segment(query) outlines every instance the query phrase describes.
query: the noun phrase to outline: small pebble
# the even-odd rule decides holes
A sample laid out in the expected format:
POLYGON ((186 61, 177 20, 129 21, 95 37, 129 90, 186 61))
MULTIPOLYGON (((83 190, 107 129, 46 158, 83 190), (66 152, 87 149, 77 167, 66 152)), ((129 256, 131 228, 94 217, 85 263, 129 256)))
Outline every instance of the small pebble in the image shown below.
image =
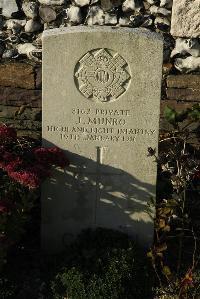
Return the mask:
POLYGON ((78 6, 82 7, 90 4, 90 0, 74 0, 75 4, 78 6))
POLYGON ((27 18, 33 19, 37 17, 38 15, 38 6, 36 2, 24 2, 22 6, 22 8, 27 18))
POLYGON ((18 11, 18 7, 15 0, 3 0, 2 3, 2 15, 7 18, 11 18, 13 13, 17 12, 18 11))
POLYGON ((42 29, 42 26, 40 22, 32 19, 30 20, 28 20, 25 26, 25 32, 29 32, 31 33, 36 32, 42 29))
POLYGON ((161 0, 160 3, 160 7, 162 7, 171 8, 173 3, 173 0, 161 0))
POLYGON ((158 3, 158 0, 146 0, 148 3, 152 5, 158 3))
POLYGON ((2 56, 3 59, 6 59, 17 58, 19 54, 18 53, 17 49, 11 49, 4 51, 4 52, 2 56))
POLYGON ((82 21, 82 16, 80 7, 71 5, 67 10, 67 21, 72 24, 75 24, 76 25, 81 23, 82 21))
POLYGON ((200 57, 194 57, 190 56, 186 58, 179 58, 175 59, 175 64, 174 62, 175 67, 181 72, 184 73, 189 73, 193 71, 200 71, 200 57))
POLYGON ((131 23, 130 18, 126 17, 120 17, 119 20, 119 26, 125 27, 128 26, 126 27, 130 26, 131 23))
POLYGON ((30 43, 26 43, 24 44, 19 44, 17 47, 17 51, 18 49, 19 54, 24 55, 30 56, 28 55, 34 50, 36 50, 36 47, 30 43))
POLYGON ((123 2, 122 9, 124 12, 134 11, 136 9, 136 5, 135 0, 125 0, 125 2, 123 2))
POLYGON ((105 14, 105 24, 108 25, 116 25, 117 23, 117 15, 106 13, 105 14))
POLYGON ((175 47, 172 52, 171 55, 171 57, 173 57, 178 54, 184 55, 188 53, 194 57, 199 57, 200 55, 200 43, 198 39, 191 39, 177 38, 176 41, 175 47))
POLYGON ((166 31, 168 30, 170 25, 170 21, 165 17, 156 17, 155 21, 154 22, 154 23, 158 29, 162 31, 166 31))
POLYGON ((40 7, 39 11, 39 15, 42 20, 46 23, 52 22, 52 21, 56 20, 56 15, 57 17, 55 10, 53 8, 47 7, 40 7))
POLYGON ((161 14, 159 15, 167 16, 171 15, 171 11, 167 10, 166 8, 158 7, 154 5, 150 7, 150 12, 154 15, 161 14))
POLYGON ((90 26, 93 25, 104 25, 105 21, 104 12, 101 8, 100 6, 93 6, 91 7, 90 7, 87 20, 87 24, 90 26))
POLYGON ((13 33, 19 33, 26 24, 26 20, 10 19, 11 20, 7 20, 5 23, 5 27, 9 30, 12 30, 13 33))

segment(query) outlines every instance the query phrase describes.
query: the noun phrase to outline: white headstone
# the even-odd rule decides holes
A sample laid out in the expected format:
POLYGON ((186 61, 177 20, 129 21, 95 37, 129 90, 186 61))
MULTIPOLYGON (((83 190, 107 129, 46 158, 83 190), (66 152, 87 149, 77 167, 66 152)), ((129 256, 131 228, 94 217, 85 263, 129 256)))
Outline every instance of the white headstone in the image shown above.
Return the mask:
POLYGON ((57 168, 53 177, 44 184, 42 195, 42 241, 44 249, 55 251, 60 249, 83 229, 90 227, 104 227, 120 230, 137 238, 147 245, 153 240, 153 225, 152 221, 145 211, 147 201, 156 193, 156 164, 153 157, 148 157, 148 147, 157 148, 158 142, 162 67, 163 43, 159 35, 142 29, 95 27, 73 27, 69 28, 45 31, 43 38, 43 141, 45 146, 58 146, 66 152, 71 162, 70 166, 65 172, 57 168))

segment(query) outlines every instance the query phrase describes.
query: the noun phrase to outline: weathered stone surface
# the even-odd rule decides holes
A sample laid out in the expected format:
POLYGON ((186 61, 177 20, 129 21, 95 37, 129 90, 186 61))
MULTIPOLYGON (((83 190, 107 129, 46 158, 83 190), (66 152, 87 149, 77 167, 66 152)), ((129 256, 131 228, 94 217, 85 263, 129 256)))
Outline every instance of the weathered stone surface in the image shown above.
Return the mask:
POLYGON ((200 75, 169 75, 167 78, 167 87, 172 88, 189 88, 200 89, 200 75))
POLYGON ((37 108, 41 107, 42 101, 42 99, 41 90, 29 90, 17 88, 4 87, 0 87, 0 101, 1 105, 15 106, 18 107, 22 105, 31 105, 31 107, 36 108, 37 108))
POLYGON ((35 87, 34 71, 32 66, 28 64, 24 63, 19 63, 15 62, 17 63, 0 64, 0 86, 4 86, 17 87, 29 89, 34 89, 35 87))
POLYGON ((166 92, 167 94, 167 98, 170 99, 186 101, 194 101, 199 102, 200 100, 200 89, 193 89, 189 88, 183 89, 171 88, 167 88, 166 92))
POLYGON ((43 248, 49 251, 55 251, 63 248, 63 242, 68 242, 84 228, 101 226, 120 230, 137 237, 142 242, 149 245, 153 239, 153 225, 152 221, 145 211, 147 202, 151 196, 155 196, 156 188, 156 164, 153 157, 147 157, 148 147, 157 148, 159 125, 161 78, 162 68, 163 42, 159 35, 146 30, 130 29, 115 29, 107 27, 73 27, 46 31, 43 38, 44 55, 43 60, 43 145, 48 146, 55 145, 66 151, 72 165, 64 172, 60 169, 56 170, 51 180, 45 182, 43 186, 42 205, 42 238, 43 248), (55 55, 58 50, 60 55, 55 55))
POLYGON ((178 37, 200 37, 200 4, 199 0, 173 0, 172 18, 171 27, 171 34, 178 37))
POLYGON ((41 109, 37 108, 31 108, 31 106, 27 105, 22 105, 21 107, 17 107, 0 105, 0 118, 10 119, 21 120, 32 120, 41 121, 41 109))

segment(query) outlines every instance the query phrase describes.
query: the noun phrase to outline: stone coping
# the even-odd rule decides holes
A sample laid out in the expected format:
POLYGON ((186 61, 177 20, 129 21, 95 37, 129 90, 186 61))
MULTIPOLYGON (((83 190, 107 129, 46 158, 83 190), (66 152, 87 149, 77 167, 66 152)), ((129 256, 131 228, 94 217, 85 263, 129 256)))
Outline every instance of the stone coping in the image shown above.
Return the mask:
POLYGON ((116 32, 124 34, 134 33, 139 35, 143 35, 145 37, 158 40, 163 41, 163 38, 161 34, 154 32, 144 28, 132 28, 126 27, 98 26, 86 26, 82 25, 84 26, 77 26, 58 28, 46 30, 43 33, 43 38, 48 36, 51 35, 58 35, 68 33, 74 33, 87 32, 85 33, 92 32, 107 32, 109 33, 116 32))

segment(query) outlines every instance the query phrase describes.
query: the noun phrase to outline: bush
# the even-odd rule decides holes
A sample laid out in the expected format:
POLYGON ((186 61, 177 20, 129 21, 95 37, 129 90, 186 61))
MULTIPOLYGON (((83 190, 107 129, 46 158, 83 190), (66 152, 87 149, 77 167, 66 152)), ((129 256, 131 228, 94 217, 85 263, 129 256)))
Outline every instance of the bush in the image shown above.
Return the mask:
POLYGON ((200 192, 200 151, 198 141, 199 141, 200 108, 200 104, 195 104, 192 108, 179 112, 169 107, 166 107, 164 113, 165 118, 172 127, 171 131, 161 136, 159 157, 156 157, 153 149, 149 148, 149 154, 155 157, 158 164, 158 175, 157 198, 153 205, 156 206, 155 229, 155 241, 148 255, 151 258, 152 264, 158 279, 159 287, 158 292, 159 298, 178 298, 183 299, 192 298, 196 299, 200 292, 199 265, 200 245, 199 216, 200 212, 199 198, 200 192))
POLYGON ((140 299, 151 298, 152 290, 152 274, 144 252, 136 243, 123 233, 117 232, 112 230, 99 228, 95 231, 91 230, 87 230, 80 234, 76 242, 69 247, 63 255, 60 261, 61 267, 52 283, 53 298, 58 299, 68 298, 69 299, 105 299, 109 298, 116 299, 124 299, 129 298, 140 299))
POLYGON ((21 238, 25 231, 25 225, 29 220, 30 216, 30 212, 34 205, 37 197, 37 192, 35 192, 44 180, 51 175, 51 169, 53 165, 64 167, 68 165, 68 161, 61 150, 55 147, 51 148, 47 148, 39 147, 37 143, 31 139, 21 137, 17 137, 17 133, 14 129, 2 124, 0 127, 0 189, 0 271, 6 261, 7 253, 21 238))

